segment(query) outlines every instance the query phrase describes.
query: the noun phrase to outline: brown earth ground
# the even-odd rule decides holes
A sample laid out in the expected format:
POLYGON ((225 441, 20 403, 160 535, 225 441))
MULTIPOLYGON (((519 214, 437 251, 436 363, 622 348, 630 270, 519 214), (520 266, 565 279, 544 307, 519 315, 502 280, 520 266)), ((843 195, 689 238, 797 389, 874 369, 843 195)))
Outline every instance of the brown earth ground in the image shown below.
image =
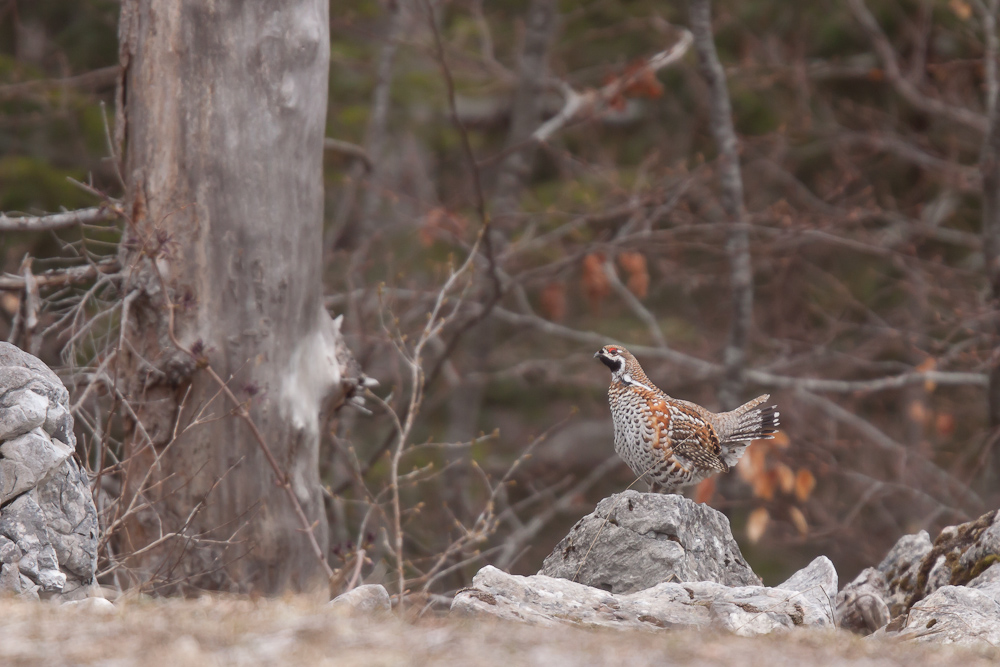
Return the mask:
POLYGON ((635 667, 646 665, 698 665, 779 667, 784 665, 971 666, 996 664, 1000 650, 977 651, 925 644, 867 641, 843 632, 802 631, 756 638, 690 631, 619 631, 573 627, 548 628, 480 619, 440 617, 402 620, 396 617, 360 618, 307 599, 259 599, 208 597, 194 600, 166 599, 121 601, 117 610, 107 614, 41 603, 0 600, 0 665, 102 665, 155 667, 161 665, 354 665, 372 667, 384 665, 539 665, 552 666, 609 665, 635 667))

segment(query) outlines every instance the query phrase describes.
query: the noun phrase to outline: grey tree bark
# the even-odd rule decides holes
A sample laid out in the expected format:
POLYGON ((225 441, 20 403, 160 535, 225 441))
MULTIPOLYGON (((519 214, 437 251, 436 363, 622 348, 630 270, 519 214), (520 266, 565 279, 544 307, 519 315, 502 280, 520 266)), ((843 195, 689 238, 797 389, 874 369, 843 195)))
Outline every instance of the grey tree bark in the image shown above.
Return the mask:
POLYGON ((746 211, 740 167, 738 143, 732 120, 732 110, 724 71, 715 48, 712 29, 710 0, 689 0, 689 8, 691 25, 702 73, 710 89, 710 126, 719 151, 719 173, 722 205, 731 223, 736 223, 726 243, 730 264, 730 282, 732 306, 732 319, 727 343, 724 353, 724 377, 719 392, 719 398, 724 410, 735 408, 742 402, 741 395, 745 380, 746 349, 752 320, 753 298, 752 269, 749 242, 749 219, 746 211))
POLYGON ((302 525, 246 423, 233 417, 234 409, 204 368, 210 366, 244 404, 295 493, 325 558, 328 531, 318 474, 318 447, 323 407, 346 390, 349 354, 321 299, 322 159, 329 65, 329 4, 323 0, 290 0, 279 5, 222 0, 211 3, 165 3, 152 0, 123 0, 120 29, 120 58, 125 71, 124 120, 128 231, 122 247, 131 302, 123 328, 119 381, 134 418, 127 451, 126 494, 148 507, 129 518, 118 552, 136 553, 172 532, 180 535, 127 560, 139 581, 268 593, 322 585, 325 571, 302 525))

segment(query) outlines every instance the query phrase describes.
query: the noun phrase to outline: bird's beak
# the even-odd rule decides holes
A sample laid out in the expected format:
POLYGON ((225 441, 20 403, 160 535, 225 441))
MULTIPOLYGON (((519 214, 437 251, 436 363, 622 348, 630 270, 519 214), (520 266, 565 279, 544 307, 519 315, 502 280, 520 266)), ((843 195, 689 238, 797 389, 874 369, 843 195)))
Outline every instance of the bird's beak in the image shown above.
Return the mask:
POLYGON ((595 358, 599 358, 601 354, 601 353, 599 350, 598 352, 594 352, 596 353, 592 356, 595 358))

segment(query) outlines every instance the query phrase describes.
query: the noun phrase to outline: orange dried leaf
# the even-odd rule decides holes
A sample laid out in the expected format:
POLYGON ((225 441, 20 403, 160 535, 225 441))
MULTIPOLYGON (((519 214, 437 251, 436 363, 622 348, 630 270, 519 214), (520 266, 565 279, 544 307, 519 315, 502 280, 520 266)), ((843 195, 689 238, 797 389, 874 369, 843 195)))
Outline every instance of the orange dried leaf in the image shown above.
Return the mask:
POLYGON ((765 471, 753 478, 752 487, 754 496, 767 500, 773 499, 775 491, 776 475, 773 471, 765 471))
POLYGON ((709 502, 713 496, 716 488, 716 479, 714 476, 703 481, 696 487, 694 502, 705 504, 709 502))
POLYGON ((783 493, 790 494, 794 490, 796 476, 790 467, 784 464, 779 464, 775 471, 777 475, 779 485, 783 493))
MULTIPOLYGON (((922 363, 915 367, 915 370, 922 373, 932 371, 936 369, 937 365, 936 359, 929 357, 922 362, 922 363)), ((936 388, 936 382, 928 379, 924 381, 925 392, 932 393, 936 388)))
POLYGON ((796 473, 795 486, 795 496, 801 503, 808 499, 816 485, 816 481, 814 476, 808 469, 801 469, 796 473))
POLYGON ((922 425, 926 423, 928 419, 928 415, 926 407, 923 401, 918 399, 911 402, 908 407, 907 413, 910 419, 914 422, 922 425))
POLYGON ((560 282, 551 282, 542 291, 540 297, 540 303, 542 311, 548 319, 556 322, 561 321, 565 318, 567 308, 566 297, 566 290, 564 284, 560 282))
POLYGON ((748 517, 746 529, 747 536, 751 543, 757 543, 765 532, 770 520, 770 516, 766 508, 761 507, 754 510, 748 517))
POLYGON ((936 416, 935 425, 938 434, 944 436, 949 436, 955 431, 955 417, 951 414, 945 413, 941 413, 936 416))
POLYGON ((664 90, 655 73, 645 60, 640 60, 630 64, 622 74, 622 79, 630 80, 623 92, 627 97, 644 97, 655 100, 663 95, 664 90))
POLYGON ((789 511, 792 522, 799 532, 803 536, 808 534, 808 523, 802 511, 797 507, 792 506, 789 511))
POLYGON ((9 316, 13 316, 20 308, 20 298, 16 293, 4 291, 0 296, 0 306, 9 316))
POLYGON ((751 444, 746 451, 744 456, 740 461, 737 467, 737 471, 741 478, 748 482, 751 482, 764 471, 766 464, 766 448, 758 444, 751 444))
POLYGON ((972 8, 970 4, 964 0, 950 0, 949 7, 955 15, 964 21, 969 19, 972 14, 972 8))
POLYGON ((599 305, 610 293, 610 286, 603 267, 605 259, 604 254, 596 253, 585 256, 582 263, 582 285, 587 298, 592 307, 596 309, 599 305))
POLYGON ((778 431, 770 442, 770 444, 782 449, 786 449, 790 445, 790 441, 788 435, 783 431, 778 431))
POLYGON ((644 255, 638 252, 623 252, 618 257, 618 262, 628 275, 627 285, 628 289, 640 299, 645 298, 648 292, 650 280, 648 272, 646 259, 644 255))
POLYGON ((436 239, 449 236, 462 238, 467 228, 467 222, 463 217, 453 214, 443 207, 435 207, 425 214, 419 233, 420 243, 426 247, 432 245, 436 239))

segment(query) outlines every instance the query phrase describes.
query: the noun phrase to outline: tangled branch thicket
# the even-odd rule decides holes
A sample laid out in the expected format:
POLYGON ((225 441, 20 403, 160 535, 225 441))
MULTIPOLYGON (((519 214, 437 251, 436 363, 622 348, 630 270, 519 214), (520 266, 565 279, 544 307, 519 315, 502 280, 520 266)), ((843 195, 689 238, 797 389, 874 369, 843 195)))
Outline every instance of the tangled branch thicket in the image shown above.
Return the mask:
MULTIPOLYGON (((328 200, 327 309, 343 316, 350 349, 381 388, 368 390, 370 413, 344 408, 331 415, 320 459, 334 546, 328 557, 338 588, 376 580, 431 605, 442 602, 485 562, 529 572, 599 496, 633 481, 612 455, 605 375, 590 355, 612 340, 629 345, 661 387, 673 395, 721 408, 726 387, 771 394, 781 407, 784 437, 752 446, 734 476, 697 488, 697 496, 728 512, 753 543, 746 556, 788 571, 816 553, 829 553, 845 575, 878 559, 897 534, 966 520, 995 505, 1000 466, 992 405, 997 402, 997 234, 987 186, 996 175, 996 1, 901 8, 873 0, 851 0, 790 8, 783 3, 714 2, 712 26, 732 104, 746 211, 735 216, 724 185, 734 165, 716 145, 712 91, 689 48, 688 17, 586 1, 561 15, 551 0, 533 0, 528 7, 471 3, 393 3, 386 15, 372 18, 350 10, 335 18, 326 171, 328 200), (748 240, 752 310, 741 357, 726 353, 734 341, 733 243, 748 240)), ((123 505, 122 431, 135 412, 118 390, 116 363, 130 306, 116 249, 122 223, 114 168, 93 162, 94 180, 73 189, 77 212, 20 217, 6 198, 0 230, 38 230, 4 240, 6 274, 0 277, 4 329, 15 343, 63 364, 105 528, 101 568, 107 582, 128 586, 128 554, 112 537, 126 514, 145 509, 140 499, 123 505)), ((31 108, 61 114, 45 83, 0 87, 26 119, 31 108)), ((198 406, 202 418, 233 418, 223 384, 212 406, 198 406)), ((164 532, 178 560, 201 535, 164 532)), ((96 93, 70 83, 59 94, 92 107, 96 93)), ((175 251, 166 237, 151 240, 150 254, 175 251)), ((241 547, 238 526, 231 526, 233 559, 241 547)))

